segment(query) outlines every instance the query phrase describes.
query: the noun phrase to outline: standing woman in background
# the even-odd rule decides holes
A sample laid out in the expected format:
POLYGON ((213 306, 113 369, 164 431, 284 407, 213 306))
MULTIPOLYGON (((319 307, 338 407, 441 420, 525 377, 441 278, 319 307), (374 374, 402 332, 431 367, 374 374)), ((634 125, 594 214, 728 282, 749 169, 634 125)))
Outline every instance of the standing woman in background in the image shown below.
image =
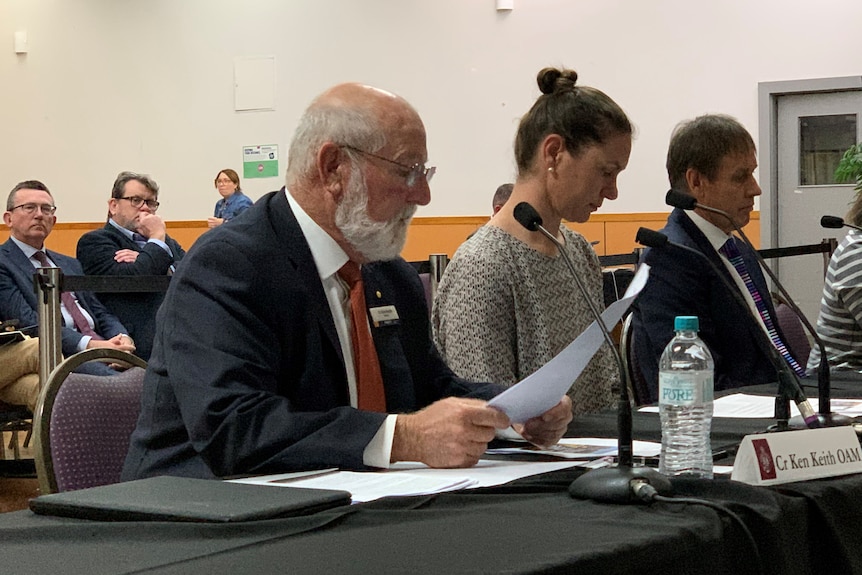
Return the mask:
POLYGON ((224 169, 219 172, 214 181, 215 186, 222 198, 216 203, 213 217, 208 218, 208 226, 212 228, 216 227, 232 219, 238 215, 253 204, 252 200, 241 192, 239 175, 233 169, 224 169))
MULTIPOLYGON (((598 309, 604 309, 601 268, 596 254, 586 238, 562 225, 562 220, 585 223, 606 199, 617 199, 617 176, 627 166, 632 142, 632 126, 625 113, 614 101, 597 89, 576 85, 577 72, 547 68, 538 73, 538 84, 542 94, 521 120, 514 145, 518 174, 510 200, 459 249, 445 271, 434 303, 432 320, 435 341, 445 361, 458 375, 468 379, 513 384, 537 370, 570 343, 594 320, 587 302, 582 296, 556 246, 540 233, 527 231, 513 216, 514 206, 528 201, 542 218, 544 227, 558 236, 598 309)), ((602 410, 614 404, 613 387, 620 379, 610 350, 602 347, 569 390, 575 414, 602 410)))

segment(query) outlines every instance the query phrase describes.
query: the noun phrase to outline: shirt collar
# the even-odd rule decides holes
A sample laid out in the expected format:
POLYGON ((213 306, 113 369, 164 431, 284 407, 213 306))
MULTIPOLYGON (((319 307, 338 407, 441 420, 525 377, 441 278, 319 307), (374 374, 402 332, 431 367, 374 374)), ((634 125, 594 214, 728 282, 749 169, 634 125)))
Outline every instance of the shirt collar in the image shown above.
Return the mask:
POLYGON ((109 223, 122 233, 129 239, 133 239, 133 232, 121 226, 110 217, 109 223))
POLYGON ((32 259, 33 255, 38 251, 44 251, 47 255, 47 252, 44 247, 44 246, 40 249, 35 248, 19 240, 13 236, 10 236, 10 238, 21 250, 28 259, 32 259))
POLYGON ((725 232, 698 214, 692 211, 686 211, 685 213, 704 235, 716 251, 717 251, 733 236, 725 232))
POLYGON ((286 197, 303 234, 308 244, 320 278, 325 279, 335 274, 350 259, 334 239, 307 214, 285 188, 286 197))

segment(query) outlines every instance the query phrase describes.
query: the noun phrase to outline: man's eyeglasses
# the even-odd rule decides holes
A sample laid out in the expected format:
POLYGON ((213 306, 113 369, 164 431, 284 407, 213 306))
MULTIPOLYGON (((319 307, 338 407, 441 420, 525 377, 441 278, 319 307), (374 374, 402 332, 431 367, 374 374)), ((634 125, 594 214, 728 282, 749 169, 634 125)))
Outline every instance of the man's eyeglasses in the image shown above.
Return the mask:
POLYGON ((22 204, 12 207, 9 212, 19 209, 27 215, 32 215, 36 213, 37 209, 41 211, 42 215, 49 216, 53 215, 56 211, 57 207, 49 204, 42 204, 29 203, 25 204, 22 204))
POLYGON ((121 197, 116 199, 121 200, 125 200, 129 201, 133 208, 138 209, 145 204, 150 210, 155 211, 159 208, 160 202, 153 200, 146 200, 138 196, 133 196, 129 197, 121 197))
POLYGON ((349 145, 341 145, 345 148, 363 155, 369 156, 396 166, 405 172, 404 176, 408 187, 413 187, 419 182, 420 178, 425 178, 429 183, 436 171, 436 167, 427 167, 423 164, 417 163, 410 166, 395 161, 354 147, 349 145))

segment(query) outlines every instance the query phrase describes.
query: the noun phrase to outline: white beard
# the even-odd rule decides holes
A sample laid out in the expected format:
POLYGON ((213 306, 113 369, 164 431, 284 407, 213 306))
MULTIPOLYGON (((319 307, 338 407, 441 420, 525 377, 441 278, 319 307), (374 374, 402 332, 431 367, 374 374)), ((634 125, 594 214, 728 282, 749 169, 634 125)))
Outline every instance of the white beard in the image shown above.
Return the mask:
POLYGON ((398 257, 405 244, 408 226, 416 210, 416 205, 408 206, 394 218, 385 222, 373 221, 368 214, 368 196, 364 173, 357 169, 352 171, 345 194, 336 210, 335 223, 347 241, 369 262, 388 260, 398 257))

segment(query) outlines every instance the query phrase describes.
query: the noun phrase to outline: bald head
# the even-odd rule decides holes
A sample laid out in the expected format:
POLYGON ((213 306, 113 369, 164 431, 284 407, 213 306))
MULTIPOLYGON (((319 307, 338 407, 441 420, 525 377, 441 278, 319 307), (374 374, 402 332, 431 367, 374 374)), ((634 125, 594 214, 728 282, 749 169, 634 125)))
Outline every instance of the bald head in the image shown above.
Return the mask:
POLYGON ((318 108, 348 108, 363 112, 368 115, 373 115, 381 119, 386 115, 399 112, 408 111, 414 118, 418 119, 418 115, 406 100, 390 92, 370 86, 356 83, 345 83, 330 88, 317 97, 309 107, 309 111, 318 108))
POLYGON ((287 172, 287 184, 289 188, 302 181, 315 177, 317 155, 322 145, 328 142, 340 145, 347 145, 371 152, 378 152, 401 132, 420 129, 424 139, 424 128, 417 112, 406 100, 390 92, 358 83, 345 83, 330 88, 317 97, 306 110, 299 122, 289 149, 289 160, 287 172))
POLYGON ((435 169, 426 167, 427 157, 425 128, 416 110, 402 98, 389 92, 365 85, 352 83, 334 86, 316 98, 301 117, 290 146, 286 183, 290 194, 310 217, 338 243, 352 260, 360 263, 396 257, 404 243, 408 225, 417 207, 430 201, 429 179, 435 169))

